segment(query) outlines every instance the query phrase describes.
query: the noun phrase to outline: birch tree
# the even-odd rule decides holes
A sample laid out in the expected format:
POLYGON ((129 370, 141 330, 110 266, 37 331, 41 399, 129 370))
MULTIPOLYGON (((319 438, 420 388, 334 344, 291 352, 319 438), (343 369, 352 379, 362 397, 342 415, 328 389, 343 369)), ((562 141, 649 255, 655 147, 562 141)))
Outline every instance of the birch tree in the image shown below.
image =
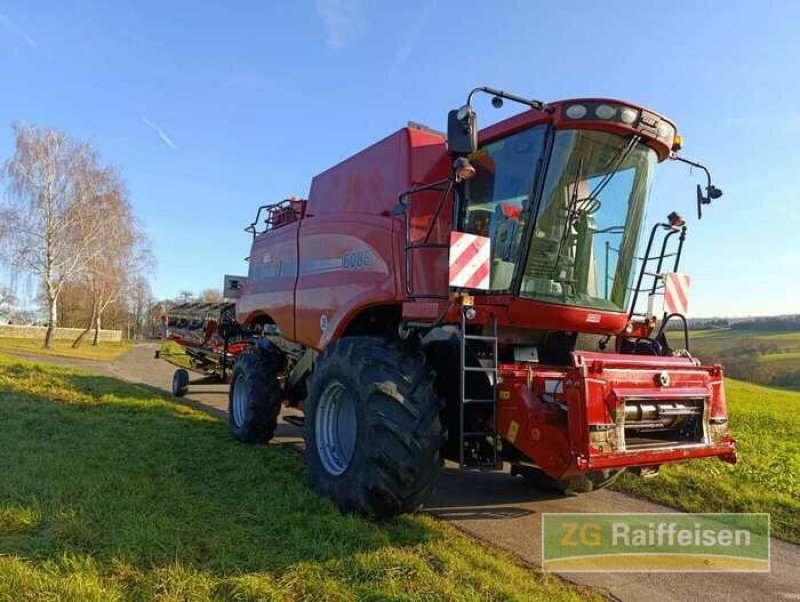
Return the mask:
POLYGON ((9 182, 10 202, 3 212, 6 226, 3 230, 2 243, 7 260, 16 268, 26 271, 39 279, 47 307, 48 323, 44 346, 52 347, 58 316, 58 301, 65 284, 83 270, 94 257, 97 240, 103 235, 104 221, 97 218, 93 212, 95 201, 105 193, 106 173, 100 168, 97 153, 87 144, 76 141, 60 131, 14 123, 15 153, 2 170, 9 182))

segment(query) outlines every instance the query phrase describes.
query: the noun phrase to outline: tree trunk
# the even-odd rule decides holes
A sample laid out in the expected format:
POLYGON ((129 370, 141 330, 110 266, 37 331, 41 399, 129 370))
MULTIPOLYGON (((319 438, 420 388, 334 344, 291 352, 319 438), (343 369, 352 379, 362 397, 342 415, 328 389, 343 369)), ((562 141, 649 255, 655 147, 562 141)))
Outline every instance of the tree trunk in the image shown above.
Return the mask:
POLYGON ((49 320, 44 343, 44 348, 52 349, 57 321, 57 296, 53 296, 49 298, 48 315, 49 320))
POLYGON ((79 335, 72 344, 72 348, 77 348, 81 345, 84 338, 90 331, 94 325, 97 311, 96 304, 93 304, 91 316, 85 328, 79 335))
POLYGON ((99 332, 101 328, 101 312, 97 311, 95 318, 95 325, 94 336, 92 344, 94 346, 98 346, 99 342, 99 332))

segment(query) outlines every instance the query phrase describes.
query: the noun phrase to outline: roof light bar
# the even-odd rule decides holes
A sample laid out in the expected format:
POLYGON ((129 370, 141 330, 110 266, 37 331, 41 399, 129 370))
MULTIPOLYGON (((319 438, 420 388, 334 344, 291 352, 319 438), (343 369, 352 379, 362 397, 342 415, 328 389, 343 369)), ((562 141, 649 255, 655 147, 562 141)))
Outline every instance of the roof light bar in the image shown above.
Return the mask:
POLYGON ((676 138, 680 140, 673 125, 667 120, 656 114, 624 105, 606 102, 588 102, 567 103, 563 106, 562 117, 565 121, 595 121, 616 122, 636 129, 647 136, 657 138, 671 149, 676 138))

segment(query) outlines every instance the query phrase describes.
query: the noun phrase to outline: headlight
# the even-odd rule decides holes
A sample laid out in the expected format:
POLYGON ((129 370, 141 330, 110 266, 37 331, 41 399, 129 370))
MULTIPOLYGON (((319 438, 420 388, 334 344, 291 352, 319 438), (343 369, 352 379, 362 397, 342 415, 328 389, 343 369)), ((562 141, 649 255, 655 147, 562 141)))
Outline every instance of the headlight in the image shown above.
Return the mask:
POLYGON ((625 107, 621 109, 619 117, 622 122, 628 125, 630 125, 634 123, 638 117, 638 111, 628 107, 625 107))
POLYGON ((657 134, 660 138, 667 139, 672 138, 674 134, 674 130, 672 126, 668 123, 662 120, 657 126, 656 130, 657 134))
POLYGON ((574 104, 567 107, 565 111, 566 117, 570 119, 581 119, 586 115, 587 111, 587 106, 580 104, 574 104))
POLYGON ((616 112, 616 108, 610 105, 604 104, 600 104, 595 109, 595 114, 598 118, 606 120, 611 119, 615 116, 616 112))

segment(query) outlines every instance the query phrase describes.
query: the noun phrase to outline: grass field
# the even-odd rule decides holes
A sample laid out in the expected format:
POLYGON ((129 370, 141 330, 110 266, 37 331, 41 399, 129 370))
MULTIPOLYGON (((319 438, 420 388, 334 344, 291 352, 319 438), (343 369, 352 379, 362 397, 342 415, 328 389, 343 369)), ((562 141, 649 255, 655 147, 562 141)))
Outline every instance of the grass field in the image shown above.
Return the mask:
MULTIPOLYGON (((706 361, 716 361, 718 357, 734 355, 736 351, 744 348, 753 347, 763 350, 761 357, 778 356, 792 354, 800 367, 800 332, 782 332, 730 329, 699 330, 690 332, 692 352, 706 361)), ((682 336, 673 330, 670 334, 670 340, 682 340, 682 336)))
POLYGON ((771 512, 773 535, 800 544, 800 393, 756 385, 730 379, 725 381, 731 430, 737 440, 739 463, 733 466, 714 460, 705 460, 665 467, 657 478, 646 480, 626 475, 614 486, 629 493, 691 512, 771 512))
POLYGON ((39 339, 0 337, 0 352, 7 351, 13 351, 31 353, 43 355, 57 356, 100 361, 113 361, 131 349, 132 343, 127 341, 119 342, 100 342, 97 346, 93 346, 90 339, 76 349, 71 348, 72 340, 55 340, 53 349, 47 349, 43 347, 43 340, 39 339))
POLYGON ((194 600, 580 600, 594 597, 552 576, 540 574, 428 517, 413 515, 379 523, 341 514, 306 486, 304 467, 298 453, 279 446, 248 446, 232 441, 222 421, 142 388, 111 379, 0 356, 0 592, 0 600, 157 600, 161 601, 194 600))
MULTIPOLYGON (((735 329, 725 329, 700 330, 691 332, 691 352, 705 363, 723 363, 729 376, 766 385, 783 386, 796 389, 800 387, 800 332, 789 332, 735 329)), ((677 341, 682 340, 682 335, 673 330, 669 335, 671 340, 677 341)))
POLYGON ((781 362, 792 362, 793 364, 800 365, 800 352, 796 351, 791 351, 787 352, 781 352, 766 354, 762 357, 762 361, 770 363, 781 362))

